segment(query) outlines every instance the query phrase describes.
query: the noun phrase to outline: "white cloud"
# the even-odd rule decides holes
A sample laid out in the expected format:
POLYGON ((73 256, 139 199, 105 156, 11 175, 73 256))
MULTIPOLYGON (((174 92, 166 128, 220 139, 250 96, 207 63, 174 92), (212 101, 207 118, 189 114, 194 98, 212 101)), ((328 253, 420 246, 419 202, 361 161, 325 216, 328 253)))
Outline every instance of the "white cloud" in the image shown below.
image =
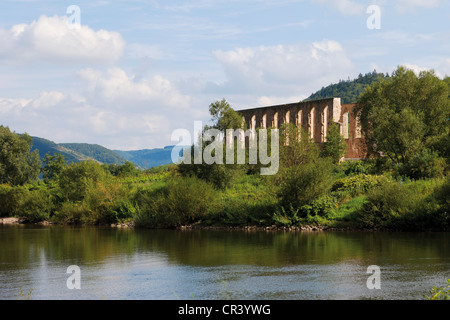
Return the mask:
POLYGON ((349 0, 310 0, 314 3, 320 4, 320 5, 333 8, 346 15, 359 15, 365 12, 366 7, 363 6, 362 4, 355 1, 349 0))
POLYGON ((296 95, 303 96, 319 89, 323 86, 341 79, 345 79, 352 73, 354 67, 343 48, 338 42, 329 39, 309 44, 285 45, 251 48, 239 48, 229 51, 215 51, 213 54, 222 65, 227 77, 227 82, 216 87, 221 88, 227 88, 233 93, 239 92, 243 94, 255 94, 261 96, 276 96, 280 97, 296 95))
POLYGON ((83 25, 78 28, 68 28, 68 20, 66 16, 61 17, 57 16, 50 17, 43 15, 37 20, 29 24, 17 24, 13 26, 8 30, 0 29, 0 59, 6 61, 17 63, 24 63, 36 60, 41 60, 57 62, 92 62, 101 63, 117 61, 122 55, 125 46, 125 42, 120 33, 103 30, 95 31, 88 27, 83 25))
POLYGON ((417 8, 423 8, 427 9, 434 8, 438 7, 441 3, 443 1, 439 0, 397 0, 397 10, 401 12, 413 11, 417 8))
POLYGON ((78 73, 81 79, 86 86, 86 91, 89 96, 104 101, 117 107, 125 107, 130 110, 133 109, 133 105, 140 105, 140 103, 147 103, 149 109, 155 109, 159 106, 170 106, 177 109, 184 108, 189 105, 189 97, 182 95, 172 84, 169 80, 159 75, 155 75, 142 79, 138 79, 133 75, 128 75, 123 69, 115 67, 116 68, 110 68, 105 71, 101 71, 88 68, 82 70, 78 73))
POLYGON ((58 91, 43 91, 34 97, 27 99, 0 98, 0 108, 1 124, 8 126, 17 132, 27 132, 32 135, 50 139, 59 142, 77 142, 96 143, 112 149, 122 149, 128 150, 160 147, 177 143, 170 140, 172 131, 179 128, 190 129, 195 120, 201 120, 207 117, 207 105, 201 104, 194 108, 190 96, 181 94, 175 86, 167 79, 158 75, 154 75, 138 80, 133 74, 129 74, 120 68, 110 68, 104 71, 92 69, 82 69, 79 74, 81 93, 69 93, 58 91))

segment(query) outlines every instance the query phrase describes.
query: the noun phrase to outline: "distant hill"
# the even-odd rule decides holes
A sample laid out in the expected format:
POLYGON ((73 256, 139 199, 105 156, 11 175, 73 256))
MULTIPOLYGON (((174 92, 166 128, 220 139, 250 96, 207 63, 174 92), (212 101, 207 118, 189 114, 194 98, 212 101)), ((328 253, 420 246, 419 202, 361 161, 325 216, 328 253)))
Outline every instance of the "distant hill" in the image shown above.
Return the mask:
POLYGON ((106 148, 97 144, 77 143, 63 143, 58 145, 73 151, 77 153, 96 160, 102 163, 111 164, 115 164, 120 165, 125 163, 128 160, 116 152, 106 148))
POLYGON ((171 155, 172 151, 175 146, 167 146, 163 148, 149 149, 131 151, 127 151, 113 150, 127 160, 132 162, 136 165, 147 169, 153 167, 155 167, 172 163, 171 155))
POLYGON ((40 158, 43 159, 47 153, 51 154, 58 153, 63 155, 68 163, 77 162, 90 159, 90 158, 73 150, 71 150, 56 143, 52 141, 43 138, 37 137, 32 137, 33 141, 33 145, 31 150, 33 151, 37 149, 39 152, 40 158))
POLYGON ((343 104, 344 103, 355 103, 359 97, 364 91, 368 86, 375 82, 385 78, 389 78, 389 74, 378 73, 374 71, 365 75, 360 74, 358 78, 351 80, 349 79, 345 81, 343 80, 339 81, 339 83, 330 85, 321 89, 303 101, 317 100, 322 99, 336 97, 340 97, 343 104))
POLYGON ((37 149, 42 160, 48 152, 50 154, 58 153, 63 155, 68 163, 77 162, 87 160, 93 160, 101 163, 122 165, 127 161, 134 163, 136 167, 146 169, 172 163, 171 154, 174 146, 169 146, 162 148, 150 149, 131 151, 111 150, 97 144, 77 143, 64 143, 58 144, 52 141, 38 137, 32 137, 33 141, 32 151, 37 149))

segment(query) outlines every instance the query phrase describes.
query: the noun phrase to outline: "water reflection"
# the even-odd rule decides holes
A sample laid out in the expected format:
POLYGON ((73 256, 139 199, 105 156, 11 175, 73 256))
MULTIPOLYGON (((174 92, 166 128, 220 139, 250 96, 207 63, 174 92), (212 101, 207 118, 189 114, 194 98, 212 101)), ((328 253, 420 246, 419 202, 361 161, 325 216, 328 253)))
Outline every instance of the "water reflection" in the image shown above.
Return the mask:
POLYGON ((226 299, 388 299, 421 298, 432 286, 443 284, 450 275, 449 233, 380 233, 346 232, 296 233, 270 232, 142 230, 117 229, 90 227, 62 227, 0 226, 0 299, 17 298, 19 288, 33 288, 32 299, 226 299), (65 269, 70 265, 78 265, 82 270, 82 290, 67 290, 65 269), (382 290, 369 291, 366 286, 367 275, 366 268, 370 265, 379 265, 382 270, 382 290))

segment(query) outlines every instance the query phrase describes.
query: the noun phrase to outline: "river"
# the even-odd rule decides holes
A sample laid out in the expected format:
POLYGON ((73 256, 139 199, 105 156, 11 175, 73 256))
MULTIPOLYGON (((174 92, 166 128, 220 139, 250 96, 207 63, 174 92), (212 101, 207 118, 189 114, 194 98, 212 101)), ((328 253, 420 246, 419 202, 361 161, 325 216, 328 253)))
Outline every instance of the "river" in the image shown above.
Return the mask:
POLYGON ((26 299, 43 300, 57 299, 106 300, 168 300, 187 299, 292 300, 297 299, 318 300, 354 300, 359 299, 394 300, 422 300, 433 286, 443 286, 450 277, 450 233, 398 233, 376 232, 299 232, 200 230, 142 230, 94 227, 35 226, 27 225, 0 225, 0 299, 26 299), (368 269, 370 265, 378 267, 379 273, 368 269), (380 284, 379 290, 369 284, 380 284), (67 269, 73 265, 80 269, 67 269))

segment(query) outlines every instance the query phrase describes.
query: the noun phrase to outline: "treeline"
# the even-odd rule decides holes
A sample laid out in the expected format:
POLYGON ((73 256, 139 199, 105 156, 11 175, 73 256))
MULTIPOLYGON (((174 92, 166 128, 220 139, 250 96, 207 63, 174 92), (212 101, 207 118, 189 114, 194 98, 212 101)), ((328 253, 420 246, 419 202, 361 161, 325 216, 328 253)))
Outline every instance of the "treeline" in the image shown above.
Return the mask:
POLYGON ((389 74, 378 73, 374 70, 373 72, 365 74, 366 75, 359 74, 358 78, 351 80, 341 80, 336 84, 331 84, 327 87, 323 87, 315 93, 311 94, 305 101, 322 99, 336 97, 341 97, 342 103, 355 103, 368 86, 382 79, 387 79, 390 77, 389 74))
MULTIPOLYGON (((330 126, 326 144, 319 145, 309 141, 308 135, 289 124, 280 129, 279 158, 279 169, 277 174, 268 177, 260 174, 261 163, 236 165, 183 164, 167 166, 146 171, 137 170, 131 162, 120 165, 104 165, 91 161, 67 164, 60 155, 47 155, 42 164, 31 148, 27 135, 19 136, 0 126, 0 216, 22 216, 33 222, 45 220, 65 224, 109 224, 133 222, 137 227, 156 228, 172 228, 189 224, 232 226, 275 226, 288 228, 305 225, 318 225, 326 227, 407 230, 450 230, 449 126, 450 112, 450 83, 448 78, 441 80, 431 72, 424 72, 419 75, 400 67, 390 77, 371 85, 359 99, 355 111, 360 118, 370 158, 364 161, 340 162, 346 146, 337 126, 330 126)), ((212 129, 240 128, 241 116, 223 99, 210 105, 212 120, 212 129)), ((201 145, 203 151, 213 141, 201 145)))

